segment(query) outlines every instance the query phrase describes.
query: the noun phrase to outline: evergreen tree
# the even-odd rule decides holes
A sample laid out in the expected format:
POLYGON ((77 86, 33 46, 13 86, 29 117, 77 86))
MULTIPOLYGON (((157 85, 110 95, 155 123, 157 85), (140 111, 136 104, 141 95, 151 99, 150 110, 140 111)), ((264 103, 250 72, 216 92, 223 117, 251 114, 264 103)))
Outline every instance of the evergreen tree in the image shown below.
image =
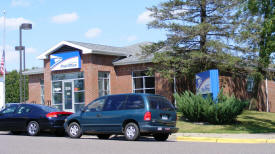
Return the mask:
MULTIPOLYGON (((252 24, 252 22, 251 21, 256 20, 260 22, 257 22, 259 26, 257 35, 253 38, 257 38, 257 39, 259 51, 259 68, 260 72, 264 73, 266 68, 268 68, 268 67, 271 62, 271 54, 275 52, 275 0, 248 0, 248 9, 251 16, 249 22, 247 23, 252 24)), ((248 29, 251 34, 255 33, 255 29, 248 29)))
MULTIPOLYGON (((7 73, 6 76, 5 86, 6 94, 6 98, 5 98, 6 103, 18 103, 20 102, 19 87, 19 73, 15 70, 12 71, 7 73)), ((25 92, 26 96, 26 100, 28 100, 28 76, 26 76, 26 90, 25 92)))
POLYGON ((167 39, 153 44, 149 46, 144 47, 144 54, 155 54, 153 62, 158 64, 151 68, 151 72, 156 71, 169 78, 175 77, 192 76, 198 72, 213 68, 217 68, 221 71, 228 72, 234 72, 239 73, 241 67, 244 61, 241 58, 247 57, 248 53, 256 52, 251 48, 247 48, 246 43, 240 39, 240 33, 242 21, 240 8, 245 4, 242 0, 169 0, 166 2, 160 3, 159 5, 148 8, 152 13, 153 20, 148 26, 151 28, 163 29, 167 31, 167 39))

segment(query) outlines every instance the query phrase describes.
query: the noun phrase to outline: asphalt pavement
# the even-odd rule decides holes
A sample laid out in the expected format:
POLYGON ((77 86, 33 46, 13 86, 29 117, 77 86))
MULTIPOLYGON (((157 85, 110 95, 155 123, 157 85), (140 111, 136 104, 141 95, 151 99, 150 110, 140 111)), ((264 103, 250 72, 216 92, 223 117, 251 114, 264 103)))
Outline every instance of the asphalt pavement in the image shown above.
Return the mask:
POLYGON ((41 134, 40 136, 32 137, 24 135, 12 135, 7 132, 0 132, 0 154, 65 154, 73 154, 77 153, 82 154, 125 154, 148 154, 195 154, 241 154, 274 154, 275 150, 275 145, 267 143, 254 144, 234 143, 220 143, 198 142, 181 142, 177 141, 177 134, 172 136, 165 142, 158 142, 151 138, 147 138, 143 137, 138 141, 125 141, 123 136, 114 136, 110 139, 106 140, 102 140, 98 139, 94 136, 89 135, 85 135, 80 139, 73 139, 66 137, 57 137, 51 134, 41 134))

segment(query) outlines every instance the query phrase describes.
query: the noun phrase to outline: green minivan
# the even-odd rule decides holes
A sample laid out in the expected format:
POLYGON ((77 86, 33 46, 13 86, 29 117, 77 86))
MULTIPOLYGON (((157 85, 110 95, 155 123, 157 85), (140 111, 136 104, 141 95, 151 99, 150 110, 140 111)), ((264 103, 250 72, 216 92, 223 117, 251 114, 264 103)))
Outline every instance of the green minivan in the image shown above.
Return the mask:
POLYGON ((175 133, 179 130, 176 127, 176 122, 177 118, 175 108, 165 97, 158 95, 139 93, 131 93, 129 94, 108 95, 106 96, 100 97, 93 101, 80 111, 67 117, 66 121, 64 124, 65 129, 68 135, 72 138, 80 138, 84 133, 88 133, 93 135, 97 135, 99 139, 108 139, 111 135, 116 134, 114 135, 124 134, 126 139, 131 141, 136 140, 141 136, 152 136, 158 141, 164 141, 168 138, 171 133, 175 133))

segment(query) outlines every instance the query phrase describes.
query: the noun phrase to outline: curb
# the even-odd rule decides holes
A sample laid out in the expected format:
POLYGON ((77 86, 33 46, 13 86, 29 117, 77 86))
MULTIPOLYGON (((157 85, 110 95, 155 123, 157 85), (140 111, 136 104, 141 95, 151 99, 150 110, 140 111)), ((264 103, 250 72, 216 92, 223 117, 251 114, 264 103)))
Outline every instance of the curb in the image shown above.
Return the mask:
POLYGON ((275 139, 242 139, 226 138, 220 138, 204 137, 188 137, 180 136, 176 138, 176 141, 180 141, 193 142, 207 142, 224 143, 273 143, 273 144, 275 143, 275 139))

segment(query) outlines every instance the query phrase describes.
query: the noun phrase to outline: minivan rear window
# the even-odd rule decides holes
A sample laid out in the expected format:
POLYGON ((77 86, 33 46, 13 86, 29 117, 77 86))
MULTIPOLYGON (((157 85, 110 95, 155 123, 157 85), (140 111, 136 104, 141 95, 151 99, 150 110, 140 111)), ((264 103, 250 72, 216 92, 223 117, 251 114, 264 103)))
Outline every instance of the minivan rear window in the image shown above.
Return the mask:
POLYGON ((124 110, 137 109, 143 109, 144 107, 144 102, 142 97, 138 95, 129 95, 127 99, 127 101, 123 107, 124 110))
POLYGON ((168 100, 163 97, 159 96, 147 96, 150 104, 150 109, 157 109, 167 111, 173 111, 175 110, 173 106, 168 100))

